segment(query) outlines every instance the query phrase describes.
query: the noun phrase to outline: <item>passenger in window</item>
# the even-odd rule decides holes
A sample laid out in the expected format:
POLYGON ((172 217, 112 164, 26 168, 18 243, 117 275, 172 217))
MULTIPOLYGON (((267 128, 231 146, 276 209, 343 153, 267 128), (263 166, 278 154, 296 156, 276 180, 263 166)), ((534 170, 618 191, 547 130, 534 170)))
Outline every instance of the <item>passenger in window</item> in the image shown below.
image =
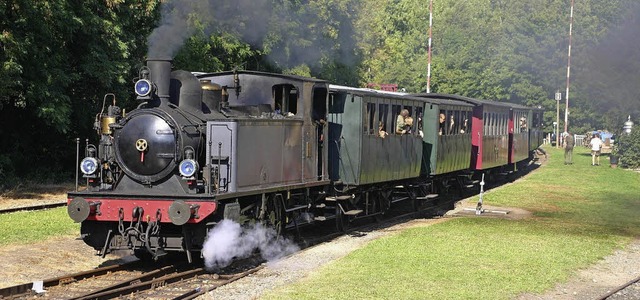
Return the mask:
POLYGON ((445 114, 441 113, 439 115, 439 129, 438 133, 439 135, 443 135, 444 134, 445 126, 446 117, 445 114))
POLYGON ((464 134, 467 130, 468 119, 466 117, 464 120, 461 128, 460 131, 461 134, 464 134))
POLYGON ((404 129, 405 133, 410 134, 412 133, 413 119, 412 117, 408 116, 405 119, 405 125, 404 129))
POLYGON ((454 116, 453 114, 451 115, 450 116, 450 121, 448 133, 450 135, 454 133, 454 127, 455 123, 454 116))
POLYGON ((381 120, 379 123, 379 128, 378 135, 380 138, 384 138, 389 135, 388 134, 385 130, 384 125, 384 124, 381 120))
POLYGON ((417 127, 418 133, 416 134, 422 138, 424 137, 422 121, 422 113, 419 113, 417 122, 418 121, 417 127))
POLYGON ((276 102, 275 107, 274 113, 277 115, 281 115, 282 114, 281 107, 281 106, 278 102, 277 104, 276 102))
POLYGON ((402 134, 406 133, 405 128, 406 123, 405 122, 405 118, 409 115, 409 111, 407 109, 403 109, 398 116, 396 122, 396 132, 394 133, 398 134, 402 135, 402 134))
POLYGON ((526 116, 525 118, 524 116, 520 118, 519 123, 520 127, 520 131, 523 132, 527 130, 527 123, 526 116))

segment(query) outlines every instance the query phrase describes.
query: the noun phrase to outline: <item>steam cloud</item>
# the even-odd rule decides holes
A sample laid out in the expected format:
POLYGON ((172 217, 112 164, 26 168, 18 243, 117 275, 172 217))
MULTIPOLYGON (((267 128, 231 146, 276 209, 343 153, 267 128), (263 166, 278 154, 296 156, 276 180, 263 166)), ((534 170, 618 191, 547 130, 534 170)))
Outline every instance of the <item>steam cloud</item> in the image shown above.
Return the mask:
POLYGON ((209 233, 205 241, 202 252, 205 260, 205 265, 207 269, 223 268, 229 265, 234 258, 245 258, 251 255, 255 250, 259 250, 262 257, 268 261, 275 260, 295 252, 299 250, 299 247, 289 240, 278 236, 274 230, 266 227, 259 223, 252 226, 243 228, 237 223, 233 221, 225 219, 214 227, 209 233))
POLYGON ((338 39, 330 39, 320 34, 313 34, 309 31, 309 27, 319 28, 324 26, 323 21, 317 18, 317 12, 287 5, 275 9, 272 0, 168 0, 162 2, 162 15, 160 25, 148 36, 148 57, 157 58, 173 58, 184 44, 186 39, 193 35, 195 29, 192 25, 196 19, 207 36, 215 30, 232 34, 254 47, 262 49, 263 47, 270 48, 271 52, 270 58, 275 62, 284 66, 296 66, 302 63, 314 66, 321 57, 321 49, 332 49, 343 63, 348 64, 356 58, 354 52, 356 47, 351 28, 351 20, 346 16, 331 16, 332 26, 338 26, 340 35, 338 39), (264 45, 264 39, 271 31, 283 34, 275 44, 264 45), (311 26, 292 26, 292 24, 303 24, 311 26), (319 24, 309 24, 314 21, 319 24), (294 44, 290 41, 299 41, 294 44))

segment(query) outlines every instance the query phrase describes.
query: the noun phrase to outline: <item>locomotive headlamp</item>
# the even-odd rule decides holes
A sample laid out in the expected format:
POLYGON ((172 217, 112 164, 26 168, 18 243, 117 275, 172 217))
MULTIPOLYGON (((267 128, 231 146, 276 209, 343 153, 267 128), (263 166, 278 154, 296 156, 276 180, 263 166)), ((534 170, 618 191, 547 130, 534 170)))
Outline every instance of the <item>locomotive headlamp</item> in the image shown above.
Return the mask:
POLYGON ((83 174, 88 175, 94 174, 97 171, 99 164, 96 158, 91 157, 87 157, 82 160, 82 161, 80 165, 80 168, 83 174))
POLYGON ((179 166, 179 170, 180 174, 184 177, 192 177, 197 172, 199 167, 197 162, 195 160, 191 159, 186 159, 181 162, 179 166))
POLYGON ((152 85, 150 81, 146 79, 139 79, 135 84, 134 89, 135 87, 135 92, 138 96, 142 97, 146 97, 147 96, 151 93, 152 89, 152 85))

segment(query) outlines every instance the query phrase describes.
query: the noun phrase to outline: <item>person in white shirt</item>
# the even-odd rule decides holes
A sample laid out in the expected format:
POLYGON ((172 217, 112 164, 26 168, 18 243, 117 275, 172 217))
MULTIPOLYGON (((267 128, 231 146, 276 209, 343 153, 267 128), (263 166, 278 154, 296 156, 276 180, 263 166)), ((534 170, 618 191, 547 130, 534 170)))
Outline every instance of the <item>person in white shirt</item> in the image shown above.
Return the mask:
POLYGON ((592 160, 592 166, 596 166, 597 164, 599 167, 599 157, 601 153, 601 150, 603 143, 598 134, 594 134, 589 144, 591 148, 592 160))

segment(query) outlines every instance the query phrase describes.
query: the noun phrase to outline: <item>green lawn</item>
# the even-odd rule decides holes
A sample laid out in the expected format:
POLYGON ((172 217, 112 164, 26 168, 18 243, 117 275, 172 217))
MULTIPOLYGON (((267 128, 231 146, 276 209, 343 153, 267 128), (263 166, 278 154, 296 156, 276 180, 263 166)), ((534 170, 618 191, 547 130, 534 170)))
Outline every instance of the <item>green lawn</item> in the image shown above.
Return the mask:
POLYGON ((574 165, 564 166, 562 149, 547 148, 550 158, 548 164, 516 183, 493 190, 485 194, 484 199, 486 205, 520 207, 533 212, 533 217, 525 220, 508 220, 484 218, 455 218, 437 225, 407 230, 397 235, 380 239, 325 267, 301 282, 276 291, 264 297, 270 299, 511 299, 523 292, 541 292, 568 278, 578 269, 592 264, 640 235, 640 174, 626 170, 609 168, 607 156, 601 157, 601 166, 593 167, 586 148, 577 148, 574 152, 574 165))
POLYGON ((30 211, 18 212, 0 215, 0 246, 4 246, 10 244, 23 244, 37 242, 51 237, 63 235, 79 235, 80 228, 79 223, 74 223, 68 215, 66 207, 52 209, 39 211, 30 211))

